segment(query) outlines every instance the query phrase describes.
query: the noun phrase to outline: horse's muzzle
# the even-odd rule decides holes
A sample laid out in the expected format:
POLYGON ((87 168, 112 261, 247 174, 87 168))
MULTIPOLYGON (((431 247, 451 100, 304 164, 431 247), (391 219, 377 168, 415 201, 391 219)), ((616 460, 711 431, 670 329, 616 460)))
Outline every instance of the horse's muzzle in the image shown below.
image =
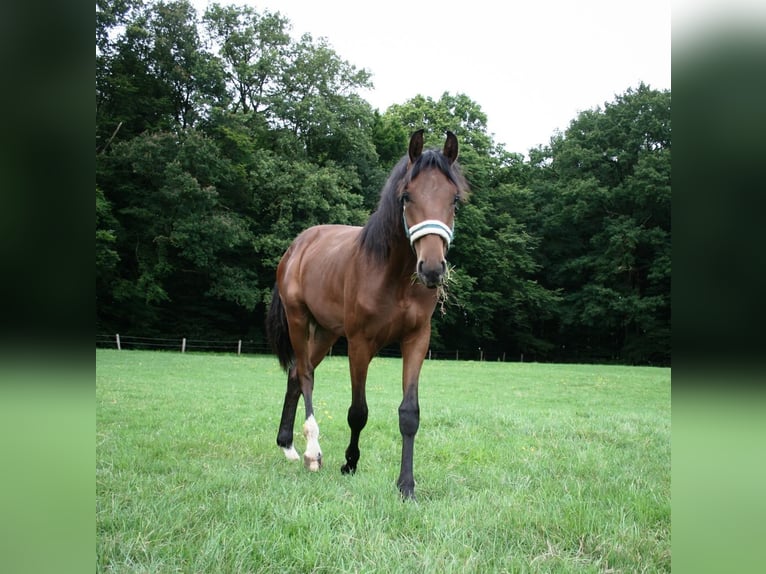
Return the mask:
POLYGON ((435 264, 427 264, 424 260, 419 260, 417 267, 417 275, 420 281, 428 288, 433 289, 441 285, 444 279, 446 271, 446 261, 442 260, 435 264))

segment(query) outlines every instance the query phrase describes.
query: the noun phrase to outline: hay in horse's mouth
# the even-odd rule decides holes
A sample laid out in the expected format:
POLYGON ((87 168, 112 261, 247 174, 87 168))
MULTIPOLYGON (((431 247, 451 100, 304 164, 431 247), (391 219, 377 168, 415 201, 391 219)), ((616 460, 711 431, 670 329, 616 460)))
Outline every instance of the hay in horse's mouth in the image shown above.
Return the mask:
MULTIPOLYGON (((446 270, 441 283, 432 287, 425 285, 428 289, 437 289, 437 304, 442 315, 446 315, 446 306, 450 301, 449 285, 453 282, 452 273, 455 267, 447 263, 446 270)), ((419 280, 418 272, 413 272, 411 280, 413 284, 419 280)))
POLYGON ((452 272, 455 267, 447 263, 445 273, 441 284, 437 288, 437 304, 443 317, 446 313, 446 305, 449 301, 450 297, 449 288, 450 284, 454 282, 452 272))

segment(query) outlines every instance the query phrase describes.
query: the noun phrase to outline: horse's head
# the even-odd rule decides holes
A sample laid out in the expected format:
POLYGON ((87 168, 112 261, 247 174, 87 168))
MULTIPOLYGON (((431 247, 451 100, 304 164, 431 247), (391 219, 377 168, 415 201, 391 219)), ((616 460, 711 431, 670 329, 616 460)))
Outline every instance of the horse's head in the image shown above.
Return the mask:
POLYGON ((408 152, 409 156, 408 172, 400 194, 405 232, 415 252, 417 260, 416 271, 418 279, 429 288, 435 288, 443 282, 447 269, 446 254, 453 237, 454 221, 456 207, 462 199, 463 185, 462 176, 452 168, 458 154, 458 144, 455 135, 448 131, 443 150, 423 150, 423 129, 411 135, 408 152))

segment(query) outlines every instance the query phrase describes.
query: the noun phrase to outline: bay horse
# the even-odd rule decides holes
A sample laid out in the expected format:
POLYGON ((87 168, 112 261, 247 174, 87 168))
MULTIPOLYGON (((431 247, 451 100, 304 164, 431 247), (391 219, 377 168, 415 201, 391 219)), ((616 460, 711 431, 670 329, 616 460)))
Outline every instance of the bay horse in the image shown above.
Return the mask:
POLYGON ((319 445, 319 429, 312 410, 314 371, 340 336, 347 338, 351 385, 351 403, 346 417, 351 433, 341 473, 355 473, 360 456, 359 437, 369 418, 365 390, 369 362, 383 346, 399 342, 403 361, 402 385, 403 399, 398 409, 402 446, 400 474, 396 483, 404 498, 414 498, 413 457, 414 439, 419 426, 418 379, 430 342, 431 319, 447 269, 446 255, 453 238, 456 206, 467 198, 468 186, 456 161, 459 146, 455 135, 448 131, 443 149, 423 149, 423 129, 410 137, 408 152, 393 169, 381 192, 378 207, 364 226, 318 225, 303 231, 288 248, 278 265, 274 290, 265 325, 269 341, 288 377, 277 442, 289 460, 300 458, 293 444, 295 415, 299 399, 302 394, 306 413, 303 431, 307 444, 303 459, 305 467, 314 472, 322 466, 322 452, 319 445))

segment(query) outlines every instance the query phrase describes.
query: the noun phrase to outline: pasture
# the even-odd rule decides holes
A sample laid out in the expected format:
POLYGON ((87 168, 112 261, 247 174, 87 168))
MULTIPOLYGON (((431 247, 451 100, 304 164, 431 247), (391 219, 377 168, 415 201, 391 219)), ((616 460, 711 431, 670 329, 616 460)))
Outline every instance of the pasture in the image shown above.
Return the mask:
MULTIPOLYGON (((371 362, 367 384, 369 420, 360 440, 361 459, 355 476, 340 475, 349 433, 345 415, 351 399, 346 357, 328 357, 317 370, 314 403, 325 464, 319 473, 308 473, 300 462, 287 461, 275 441, 287 381, 274 357, 96 350, 96 555, 98 572, 440 572, 670 572, 670 369, 611 366, 425 361, 420 381, 421 424, 415 442, 416 501, 402 501, 395 484, 399 470, 401 442, 397 410, 401 397, 401 359, 377 358, 371 362)), ((301 402, 296 428, 296 449, 303 451, 301 402)))

